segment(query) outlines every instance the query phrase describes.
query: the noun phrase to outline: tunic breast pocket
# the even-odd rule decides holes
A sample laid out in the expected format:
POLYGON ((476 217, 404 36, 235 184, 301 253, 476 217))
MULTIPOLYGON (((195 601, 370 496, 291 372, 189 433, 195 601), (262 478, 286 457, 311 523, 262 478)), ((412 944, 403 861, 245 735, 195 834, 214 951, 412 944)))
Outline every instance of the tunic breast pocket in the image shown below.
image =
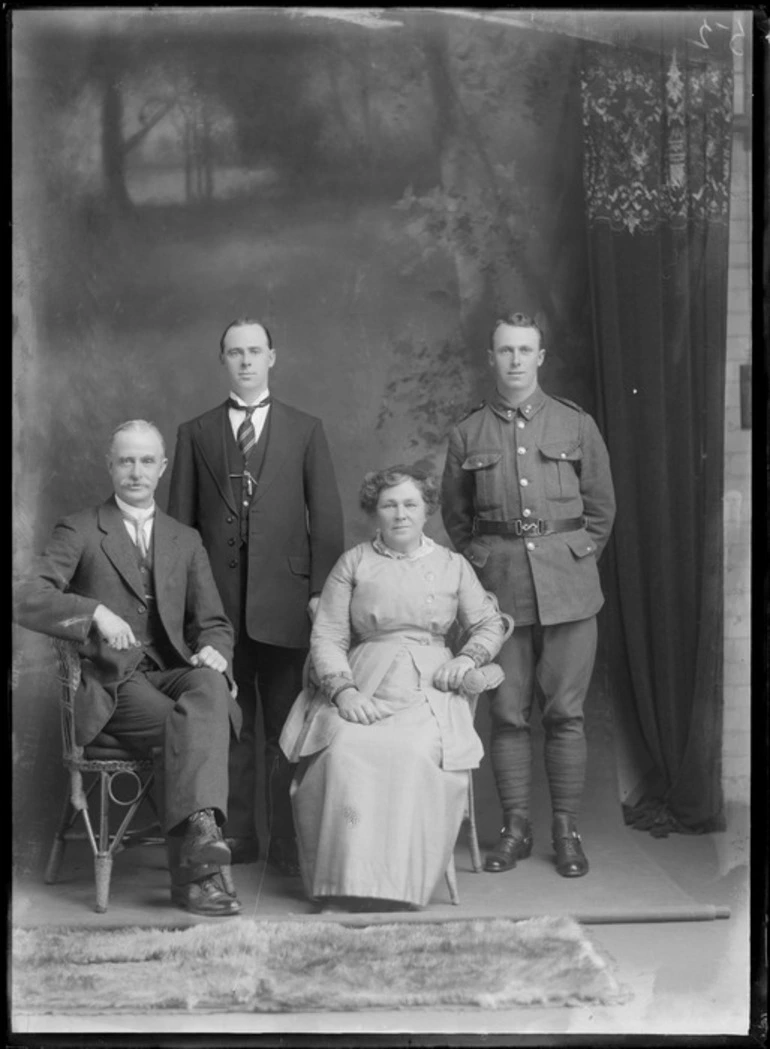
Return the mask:
POLYGON ((579 478, 582 456, 582 449, 571 442, 547 442, 539 445, 545 495, 548 500, 567 501, 580 498, 579 478))
POLYGON ((462 464, 462 469, 469 472, 473 476, 475 491, 475 502, 477 510, 487 510, 497 508, 501 505, 503 488, 501 473, 501 467, 502 453, 498 451, 492 452, 477 451, 469 454, 462 464))

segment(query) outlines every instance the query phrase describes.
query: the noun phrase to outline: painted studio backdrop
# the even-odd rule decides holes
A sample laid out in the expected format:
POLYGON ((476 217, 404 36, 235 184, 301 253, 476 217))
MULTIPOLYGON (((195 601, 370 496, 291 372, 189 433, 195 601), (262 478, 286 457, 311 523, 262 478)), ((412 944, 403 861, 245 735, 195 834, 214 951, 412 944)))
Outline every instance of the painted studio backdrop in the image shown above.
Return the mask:
MULTIPOLYGON (((578 402, 599 420, 612 455, 620 501, 615 541, 603 571, 617 632, 605 635, 602 681, 617 661, 613 696, 642 756, 639 776, 658 820, 678 829, 718 824, 721 804, 712 766, 719 739, 693 740, 692 722, 717 726, 719 666, 713 666, 706 696, 693 677, 711 634, 698 634, 704 582, 719 587, 719 550, 709 530, 721 493, 703 463, 703 448, 718 462, 722 416, 708 357, 724 345, 724 292, 730 100, 729 51, 714 46, 707 55, 673 39, 681 24, 605 41, 451 14, 392 12, 353 19, 311 10, 26 12, 15 21, 13 46, 15 339, 14 552, 17 572, 40 549, 58 516, 102 500, 110 490, 103 457, 111 430, 127 418, 146 417, 161 427, 171 456, 178 424, 223 400, 227 390, 217 340, 228 321, 247 314, 269 324, 278 354, 270 385, 276 396, 323 418, 339 478, 349 545, 370 533, 355 498, 364 471, 394 462, 420 460, 441 470, 449 425, 484 396, 489 325, 502 306, 535 313, 547 333, 543 388, 578 402), (668 614, 690 631, 676 652, 661 651, 649 593, 670 570, 676 576, 668 614), (685 521, 680 535, 673 523, 664 565, 649 538, 670 510, 685 521), (708 780, 706 811, 674 796, 683 778, 708 780), (658 385, 666 361, 669 386, 664 398, 658 385), (674 443, 683 457, 672 474, 674 443), (638 454, 648 439, 652 463, 638 454)), ((47 640, 18 630, 14 650, 14 805, 17 863, 38 869, 56 819, 62 789, 55 658, 47 640)), ((436 517, 428 531, 446 541, 436 517)))

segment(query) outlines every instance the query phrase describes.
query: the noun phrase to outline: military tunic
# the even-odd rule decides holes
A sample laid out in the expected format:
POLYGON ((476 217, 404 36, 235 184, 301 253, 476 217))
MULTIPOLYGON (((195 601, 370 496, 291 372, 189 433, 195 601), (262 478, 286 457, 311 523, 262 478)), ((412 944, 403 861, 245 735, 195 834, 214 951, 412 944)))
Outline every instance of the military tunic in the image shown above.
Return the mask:
POLYGON ((451 430, 442 486, 444 525, 453 544, 474 566, 484 587, 498 595, 501 609, 512 614, 517 626, 539 623, 545 625, 576 621, 596 614, 603 602, 596 562, 609 537, 616 509, 607 449, 593 419, 576 405, 548 396, 538 387, 527 401, 516 409, 498 397, 480 406, 451 430), (554 521, 583 517, 585 527, 550 535, 515 536, 475 534, 475 521, 554 521))

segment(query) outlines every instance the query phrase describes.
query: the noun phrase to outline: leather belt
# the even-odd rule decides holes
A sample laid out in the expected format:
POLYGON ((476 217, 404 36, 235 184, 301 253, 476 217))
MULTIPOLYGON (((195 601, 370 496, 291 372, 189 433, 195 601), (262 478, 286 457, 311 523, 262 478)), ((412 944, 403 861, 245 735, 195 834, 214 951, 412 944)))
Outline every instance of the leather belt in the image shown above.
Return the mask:
POLYGON ((527 519, 521 518, 509 521, 495 521, 475 519, 474 524, 474 534, 486 534, 507 535, 520 538, 531 536, 543 536, 557 533, 574 531, 584 527, 584 517, 550 521, 539 519, 527 519))

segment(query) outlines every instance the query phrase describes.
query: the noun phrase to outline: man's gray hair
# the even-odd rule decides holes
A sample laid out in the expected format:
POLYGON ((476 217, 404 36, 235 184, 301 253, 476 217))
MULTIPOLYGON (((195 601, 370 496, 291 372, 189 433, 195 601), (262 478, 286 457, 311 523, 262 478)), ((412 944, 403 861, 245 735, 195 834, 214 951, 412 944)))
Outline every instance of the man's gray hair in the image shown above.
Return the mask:
POLYGON ((160 441, 163 457, 166 457, 165 442, 162 433, 154 423, 141 419, 133 419, 125 422, 119 425, 113 432, 111 436, 108 448, 108 457, 112 455, 115 440, 119 433, 129 431, 150 431, 154 432, 160 441))

